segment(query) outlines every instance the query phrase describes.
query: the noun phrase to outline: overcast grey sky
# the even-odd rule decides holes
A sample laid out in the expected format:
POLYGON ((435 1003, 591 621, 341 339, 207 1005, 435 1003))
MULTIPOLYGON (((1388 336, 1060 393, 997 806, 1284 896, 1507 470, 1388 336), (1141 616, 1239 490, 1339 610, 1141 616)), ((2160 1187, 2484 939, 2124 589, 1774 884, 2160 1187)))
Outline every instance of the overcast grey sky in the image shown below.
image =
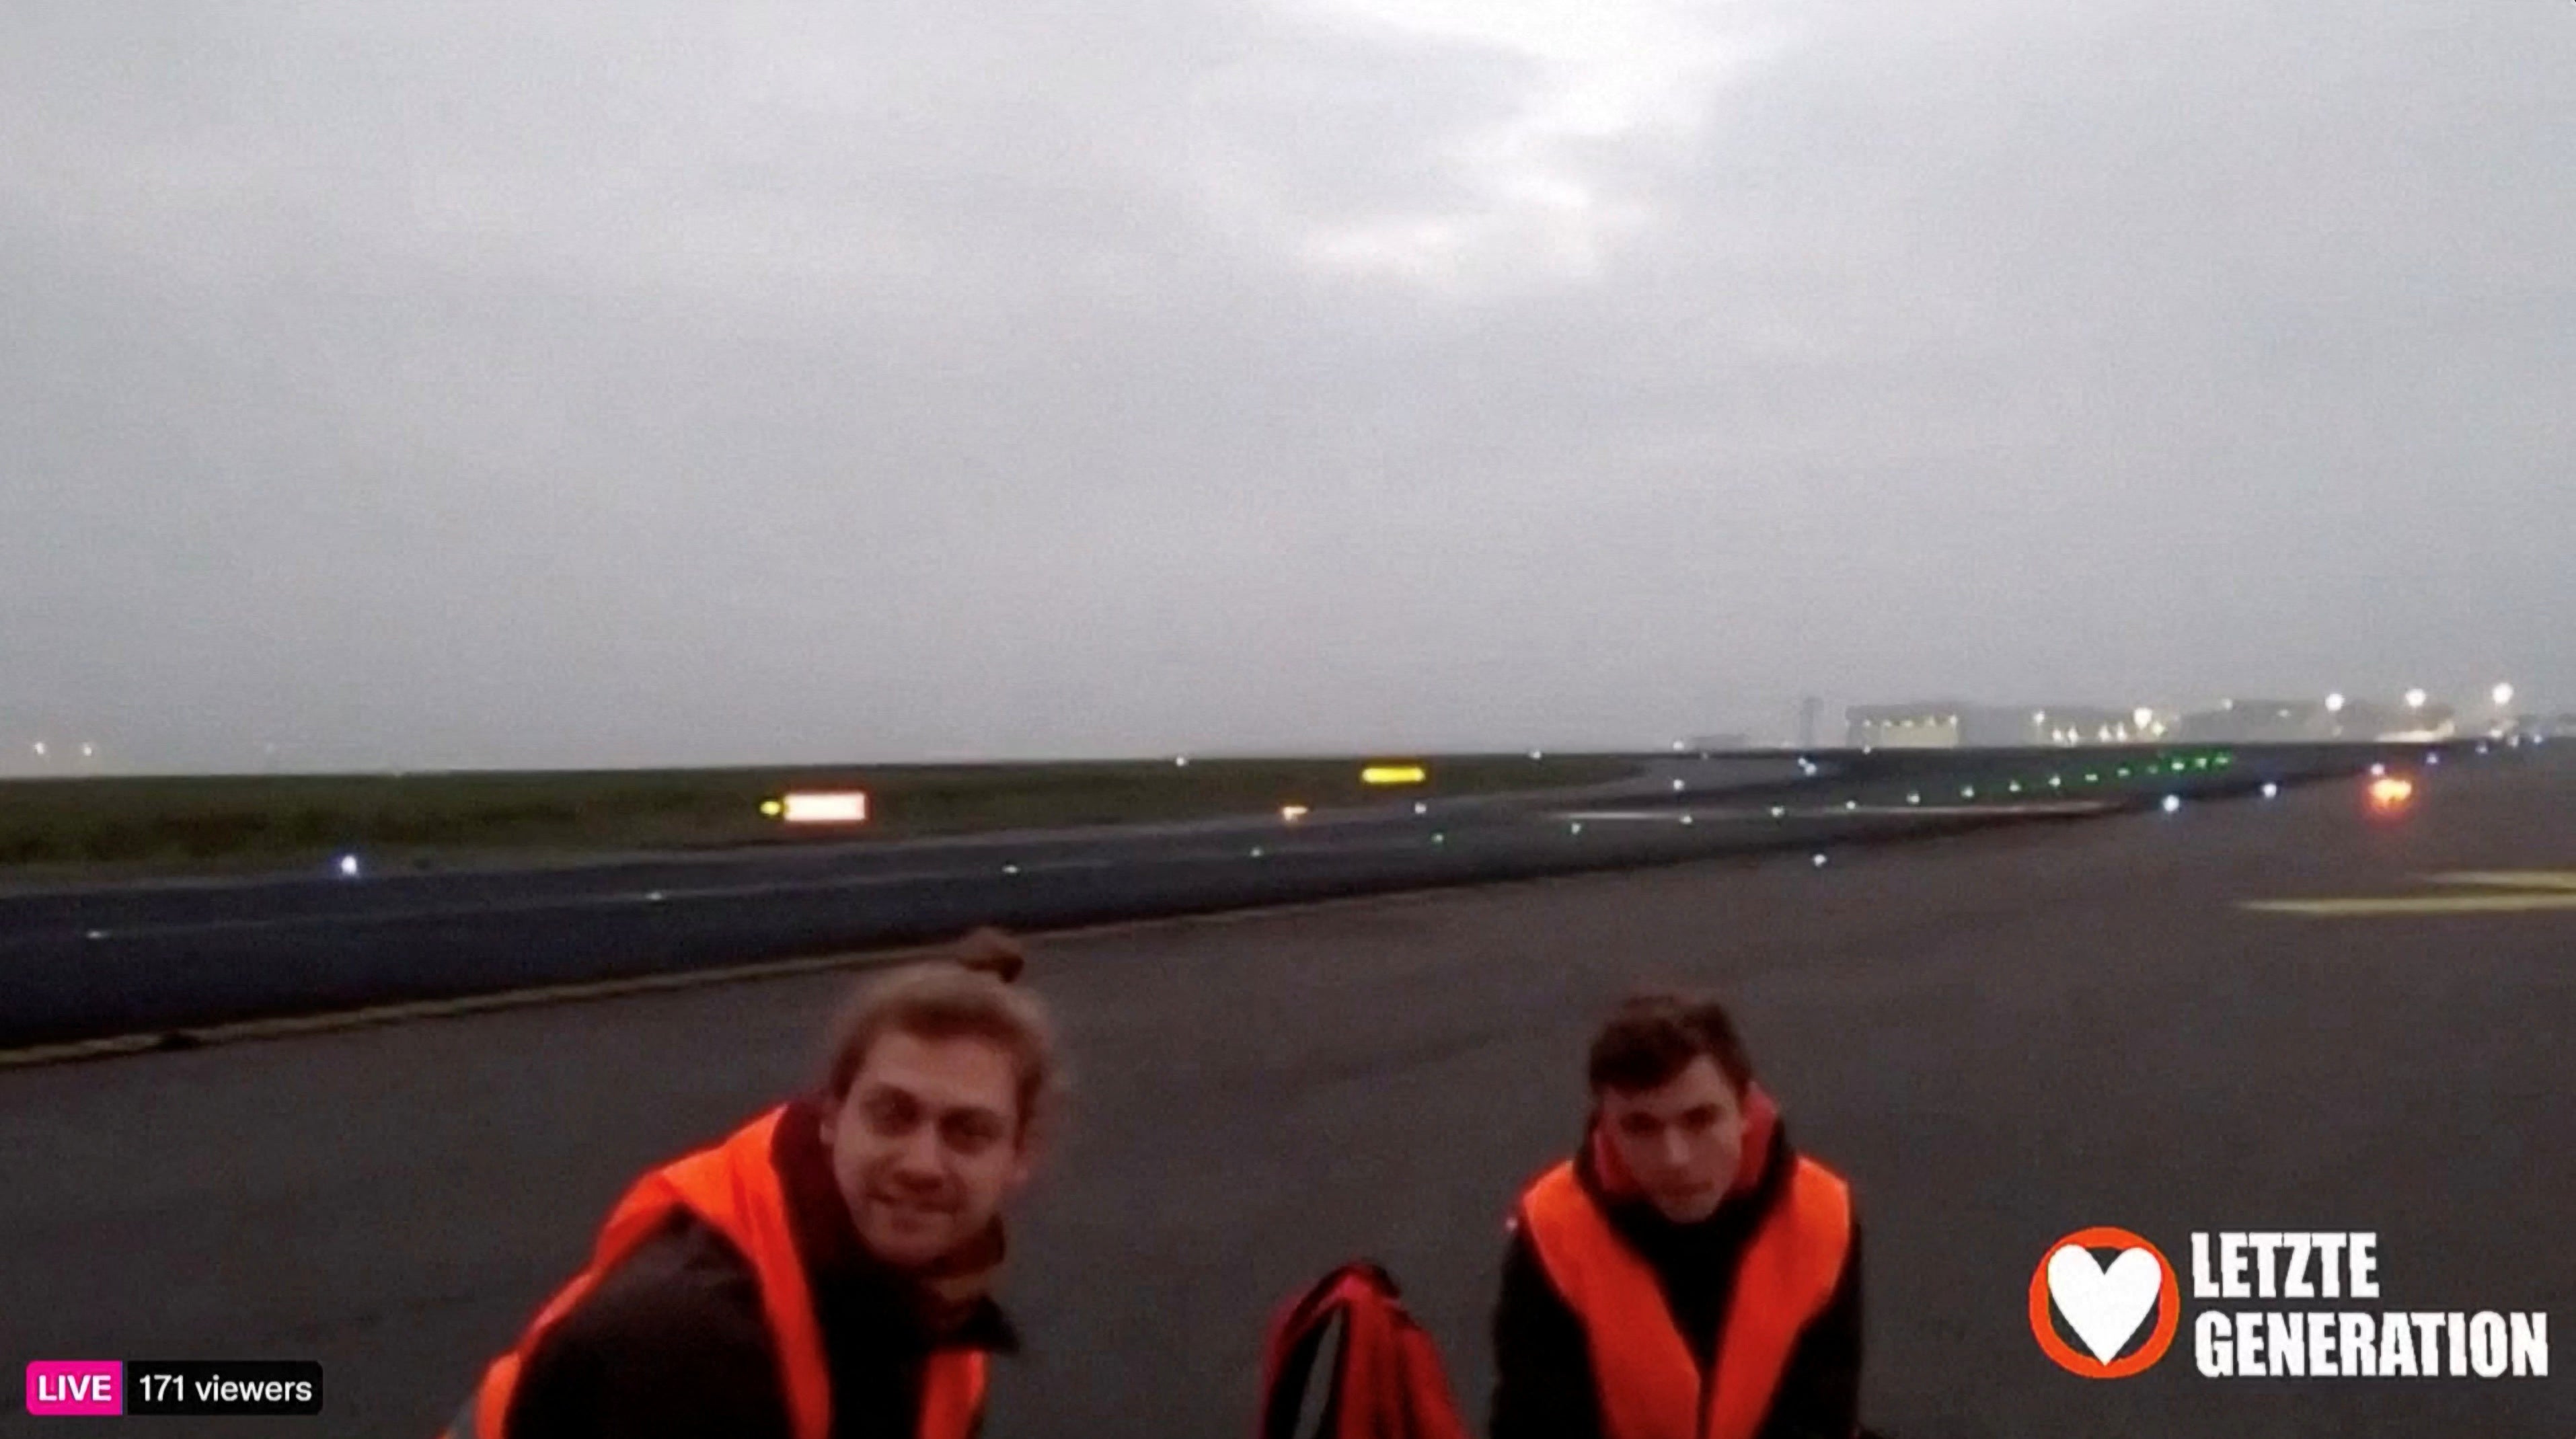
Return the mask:
POLYGON ((1198 749, 1641 743, 1720 728, 1786 729, 1799 694, 2195 705, 2231 694, 2486 688, 2576 707, 2576 8, 2565 0, 1755 0, 1126 0, 991 6, 0 0, 0 735, 93 733, 131 767, 240 767, 274 744, 303 764, 606 764, 1154 753, 1198 749))

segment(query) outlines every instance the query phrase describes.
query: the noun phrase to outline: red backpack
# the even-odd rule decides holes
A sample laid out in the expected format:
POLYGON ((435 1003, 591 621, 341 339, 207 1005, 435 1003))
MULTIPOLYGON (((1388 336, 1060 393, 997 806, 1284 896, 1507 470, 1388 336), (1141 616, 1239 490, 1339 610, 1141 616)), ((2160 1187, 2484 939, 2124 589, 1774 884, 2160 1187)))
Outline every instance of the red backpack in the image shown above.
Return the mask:
POLYGON ((1320 1439, 1470 1439, 1434 1342, 1407 1311, 1391 1278, 1375 1263, 1357 1260, 1333 1270, 1280 1312, 1271 1329, 1264 1355, 1264 1398, 1259 1439, 1291 1439, 1305 1431, 1320 1439), (1330 1341, 1338 1347, 1325 1367, 1326 1379, 1314 1428, 1301 1432, 1298 1421, 1310 1408, 1309 1384, 1330 1341))

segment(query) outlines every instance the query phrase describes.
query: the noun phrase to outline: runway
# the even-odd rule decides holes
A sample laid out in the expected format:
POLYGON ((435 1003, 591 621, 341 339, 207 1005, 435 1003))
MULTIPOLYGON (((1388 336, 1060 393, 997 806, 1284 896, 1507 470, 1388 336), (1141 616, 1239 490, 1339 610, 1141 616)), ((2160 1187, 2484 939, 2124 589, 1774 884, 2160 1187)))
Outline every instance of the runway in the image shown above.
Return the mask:
POLYGON ((467 872, 325 875, 0 893, 0 1064, 26 1049, 71 1044, 129 1049, 218 1026, 473 999, 518 991, 645 982, 940 939, 982 922, 1044 929, 1676 861, 1765 848, 1849 846, 1998 821, 2058 819, 2176 792, 2192 797, 2359 768, 2374 752, 2354 747, 2284 746, 2235 754, 2131 750, 2078 758, 2041 752, 1842 752, 1813 763, 1783 754, 1645 757, 1637 779, 1573 790, 1404 801, 1340 811, 930 840, 802 844, 467 872))
MULTIPOLYGON (((2195 1372, 2189 1323, 2170 1355, 2138 1378, 2088 1382, 2060 1371, 2039 1351, 2024 1313, 2033 1267, 2063 1235, 2115 1224, 2148 1237, 2185 1270, 2194 1230, 2374 1230, 2385 1298, 2370 1309, 2576 1312, 2576 1146, 2563 1107, 2576 1046, 2576 765, 2554 753, 2430 773, 2411 811, 2378 817, 2348 779, 2283 794, 1839 851, 1823 868, 1802 851, 1103 928, 1036 945, 1031 982, 1058 1008, 1077 1064, 1076 1105, 1014 1237, 1004 1290, 1032 1350, 1000 1369, 990 1438, 1139 1434, 1242 1436, 1251 1424, 1259 1339, 1274 1306, 1330 1263, 1356 1254, 1390 1266, 1444 1350, 1467 1406, 1480 1420, 1501 1219, 1518 1187, 1574 1140, 1581 1050, 1594 1017, 1639 983, 1713 985, 1734 1003, 1793 1137, 1853 1180, 1865 1227, 1870 1325, 1866 1419, 1897 1439, 2081 1434, 2576 1434, 2576 1361, 2554 1354, 2551 1378, 2218 1381, 2195 1372)), ((814 1067, 820 1026, 850 980, 823 973, 0 1073, 0 1351, 17 1360, 82 1357, 311 1357, 325 1364, 326 1418, 256 1431, 422 1438, 585 1251, 607 1206, 640 1169, 713 1137, 798 1084, 814 1067)), ((253 1432, 242 1424, 161 1420, 155 1432, 253 1432)), ((1585 813, 1641 812, 1633 799, 1588 802, 1585 813)))

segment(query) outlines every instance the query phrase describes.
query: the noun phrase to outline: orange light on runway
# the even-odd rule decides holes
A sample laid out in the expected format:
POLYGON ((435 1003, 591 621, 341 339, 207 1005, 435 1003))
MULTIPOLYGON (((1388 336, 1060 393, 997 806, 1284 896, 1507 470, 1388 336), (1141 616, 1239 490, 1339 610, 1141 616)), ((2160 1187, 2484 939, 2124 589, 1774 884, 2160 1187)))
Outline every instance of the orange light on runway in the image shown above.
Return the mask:
POLYGON ((1423 783, 1427 778, 1427 770, 1419 765, 1371 765, 1363 768, 1361 775, 1363 784, 1374 786, 1412 785, 1423 783))
POLYGON ((1295 823, 1305 817, 1309 812, 1309 808, 1301 804, 1282 805, 1280 812, 1281 819, 1288 823, 1295 823))
POLYGON ((2411 780, 2399 776, 2387 775, 2373 780, 2368 787, 2368 797, 2373 808, 2382 811, 2394 811, 2407 805, 2414 795, 2415 787, 2411 780))

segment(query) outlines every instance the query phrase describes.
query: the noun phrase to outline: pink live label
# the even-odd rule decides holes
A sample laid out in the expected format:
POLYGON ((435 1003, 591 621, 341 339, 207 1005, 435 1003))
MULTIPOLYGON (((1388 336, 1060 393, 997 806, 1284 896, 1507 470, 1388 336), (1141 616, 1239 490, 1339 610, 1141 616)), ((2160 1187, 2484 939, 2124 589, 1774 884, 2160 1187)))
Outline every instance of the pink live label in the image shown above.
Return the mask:
POLYGON ((28 1363, 26 1374, 26 1411, 33 1416, 113 1416, 123 1414, 122 1361, 37 1361, 28 1363))

